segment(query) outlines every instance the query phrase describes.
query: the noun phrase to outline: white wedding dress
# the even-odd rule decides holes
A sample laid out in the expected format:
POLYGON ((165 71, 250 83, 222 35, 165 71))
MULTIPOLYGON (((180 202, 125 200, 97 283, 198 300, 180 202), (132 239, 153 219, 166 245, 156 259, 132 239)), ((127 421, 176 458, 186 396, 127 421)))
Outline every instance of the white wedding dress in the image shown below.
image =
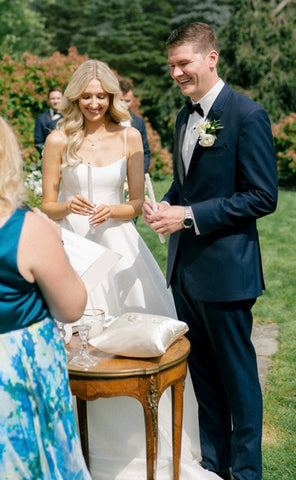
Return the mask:
MULTIPOLYGON (((116 316, 128 311, 150 313, 176 317, 172 296, 166 287, 164 277, 157 263, 135 227, 133 221, 121 221, 110 219, 90 232, 88 217, 71 214, 62 222, 62 226, 121 254, 121 258, 105 279, 89 296, 89 306, 103 308, 108 315, 116 316)), ((87 402, 91 475, 93 480, 146 480, 146 460, 144 414, 140 402, 130 397, 117 397, 87 402)), ((189 373, 185 385, 181 467, 180 480, 219 480, 216 475, 203 469, 199 464, 200 458, 197 405, 189 373)), ((126 158, 124 157, 105 167, 92 167, 93 199, 95 203, 119 204, 124 202, 124 184, 126 177, 126 158)), ((157 474, 157 480, 171 480, 173 476, 172 459, 171 412, 170 389, 162 395, 159 405, 159 428, 157 474)), ((64 199, 70 199, 77 194, 88 197, 88 165, 80 164, 75 167, 66 167, 62 169, 62 187, 64 199)))

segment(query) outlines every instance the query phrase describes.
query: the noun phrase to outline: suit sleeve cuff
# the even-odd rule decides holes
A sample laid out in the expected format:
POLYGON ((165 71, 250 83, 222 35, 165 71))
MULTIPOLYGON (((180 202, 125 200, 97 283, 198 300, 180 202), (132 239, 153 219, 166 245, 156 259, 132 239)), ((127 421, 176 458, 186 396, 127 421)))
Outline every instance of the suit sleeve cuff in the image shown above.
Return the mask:
POLYGON ((190 207, 192 217, 194 226, 194 228, 196 235, 200 235, 200 232, 196 222, 195 219, 192 207, 190 207))

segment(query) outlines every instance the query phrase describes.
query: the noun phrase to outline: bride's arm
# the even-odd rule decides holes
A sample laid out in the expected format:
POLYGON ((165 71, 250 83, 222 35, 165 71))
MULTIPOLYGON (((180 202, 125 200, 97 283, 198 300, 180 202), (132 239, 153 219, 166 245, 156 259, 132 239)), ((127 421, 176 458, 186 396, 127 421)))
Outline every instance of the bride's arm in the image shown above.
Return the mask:
POLYGON ((60 220, 69 214, 69 201, 58 202, 58 197, 60 181, 61 152, 64 145, 64 140, 61 133, 58 131, 53 131, 46 139, 43 155, 42 164, 42 197, 41 210, 47 214, 52 220, 60 220))
POLYGON ((115 205, 98 205, 93 216, 90 217, 90 224, 97 225, 103 222, 109 218, 114 218, 122 220, 129 220, 141 214, 144 201, 144 159, 142 138, 140 132, 136 129, 132 127, 129 127, 127 133, 127 178, 129 194, 129 200, 123 204, 115 205))
MULTIPOLYGON (((132 218, 141 214, 144 201, 144 158, 142 138, 140 132, 134 128, 128 128, 127 135, 127 177, 129 196, 129 200, 121 207, 125 207, 127 211, 131 211, 132 218)), ((111 213, 112 211, 112 205, 111 207, 111 213)))
POLYGON ((61 133, 57 130, 54 130, 46 139, 42 164, 42 197, 41 210, 54 220, 61 220, 71 213, 76 213, 82 215, 89 215, 93 210, 93 205, 86 199, 78 195, 77 195, 71 200, 59 202, 58 199, 59 189, 61 176, 60 175, 60 168, 62 160, 61 153, 64 146, 64 139, 61 133))

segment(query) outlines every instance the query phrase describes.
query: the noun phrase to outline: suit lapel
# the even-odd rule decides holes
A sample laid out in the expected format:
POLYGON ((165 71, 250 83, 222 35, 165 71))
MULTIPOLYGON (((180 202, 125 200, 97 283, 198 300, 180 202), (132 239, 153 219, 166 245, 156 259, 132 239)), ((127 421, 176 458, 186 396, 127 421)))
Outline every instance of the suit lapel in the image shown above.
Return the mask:
POLYGON ((176 144, 177 151, 176 154, 177 163, 176 161, 177 170, 181 185, 182 184, 183 184, 185 177, 185 169, 182 154, 182 149, 188 118, 188 111, 186 107, 186 112, 182 118, 178 132, 178 136, 176 144))
POLYGON ((208 114, 207 118, 211 120, 219 120, 223 112, 225 104, 229 95, 230 95, 231 91, 230 87, 226 84, 225 84, 222 89, 221 91, 215 100, 208 114))

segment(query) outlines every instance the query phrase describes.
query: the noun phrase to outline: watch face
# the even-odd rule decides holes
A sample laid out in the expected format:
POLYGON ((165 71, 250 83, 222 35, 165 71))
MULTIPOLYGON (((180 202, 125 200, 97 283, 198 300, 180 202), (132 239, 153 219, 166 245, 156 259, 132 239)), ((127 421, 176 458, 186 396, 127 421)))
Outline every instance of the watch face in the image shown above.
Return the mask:
POLYGON ((183 223, 185 228, 189 228, 192 227, 193 223, 193 220, 190 218, 185 218, 183 223))

